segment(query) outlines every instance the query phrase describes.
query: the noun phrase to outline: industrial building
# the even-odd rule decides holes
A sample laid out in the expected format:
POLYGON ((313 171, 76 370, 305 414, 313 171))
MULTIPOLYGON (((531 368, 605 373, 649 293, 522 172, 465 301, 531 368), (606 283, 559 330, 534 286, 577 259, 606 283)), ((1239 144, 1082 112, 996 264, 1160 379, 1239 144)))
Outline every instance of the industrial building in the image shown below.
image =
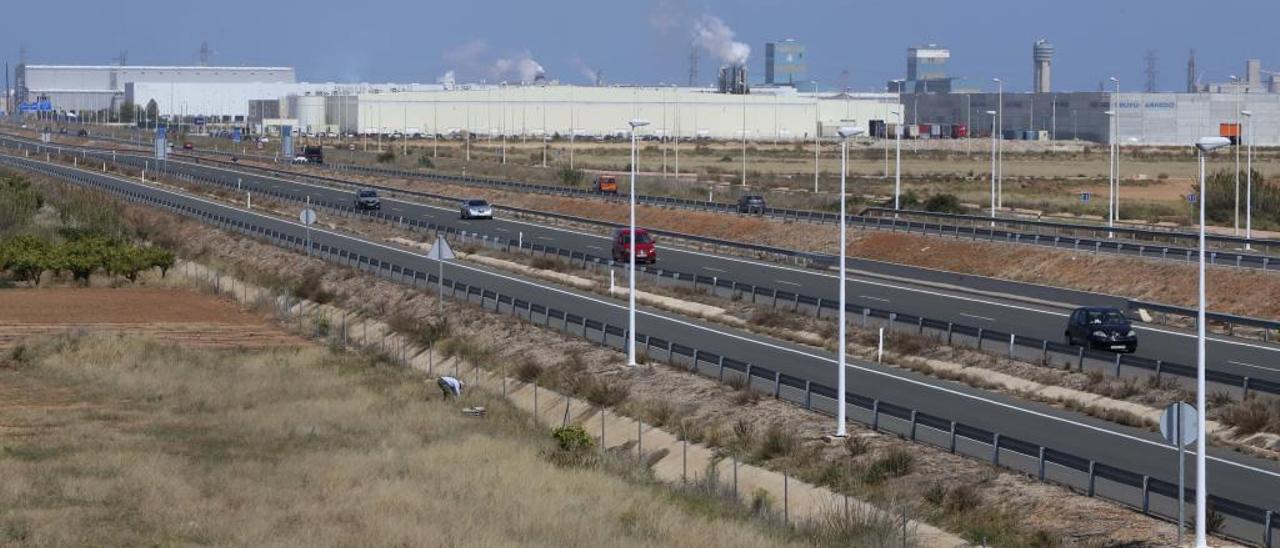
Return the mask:
POLYGON ((628 121, 637 117, 649 120, 644 135, 690 138, 769 140, 791 141, 834 136, 837 128, 846 124, 867 128, 874 119, 897 123, 895 112, 901 112, 894 94, 801 94, 787 88, 774 89, 774 93, 724 94, 701 88, 538 86, 500 86, 484 88, 417 92, 362 94, 355 97, 327 97, 324 122, 310 117, 319 114, 320 109, 311 107, 297 119, 300 127, 325 125, 347 133, 438 133, 442 135, 466 133, 490 136, 569 136, 601 138, 628 134, 628 121))
POLYGON ((794 86, 806 81, 807 75, 807 67, 805 59, 805 46, 793 39, 787 39, 780 42, 767 42, 765 49, 765 85, 787 85, 794 86))
POLYGON ((254 83, 292 83, 296 81, 294 69, 287 67, 149 66, 84 66, 19 64, 15 72, 15 93, 18 104, 42 105, 39 109, 65 112, 94 111, 119 108, 124 100, 127 85, 145 83, 180 84, 185 83, 201 85, 223 83, 247 84, 254 83))
POLYGON ((282 98, 292 96, 312 96, 353 95, 373 93, 394 93, 402 91, 423 91, 444 89, 442 85, 434 84, 306 83, 272 83, 254 82, 230 83, 143 82, 131 82, 125 85, 125 100, 139 106, 145 106, 151 101, 156 101, 159 116, 166 118, 177 116, 185 117, 202 116, 212 121, 229 122, 244 122, 250 113, 251 101, 268 100, 278 101, 282 98))

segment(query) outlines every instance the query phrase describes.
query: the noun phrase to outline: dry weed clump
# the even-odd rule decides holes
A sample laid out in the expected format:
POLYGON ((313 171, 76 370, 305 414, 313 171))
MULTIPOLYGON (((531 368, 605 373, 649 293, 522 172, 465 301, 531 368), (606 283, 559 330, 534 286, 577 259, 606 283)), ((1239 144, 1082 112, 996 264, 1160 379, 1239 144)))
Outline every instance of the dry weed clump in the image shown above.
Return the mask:
POLYGON ((1229 426, 1234 427, 1238 435, 1244 435, 1256 433, 1261 431, 1280 432, 1280 401, 1274 400, 1266 400, 1256 397, 1251 397, 1245 401, 1233 402, 1218 408, 1218 420, 1229 426))

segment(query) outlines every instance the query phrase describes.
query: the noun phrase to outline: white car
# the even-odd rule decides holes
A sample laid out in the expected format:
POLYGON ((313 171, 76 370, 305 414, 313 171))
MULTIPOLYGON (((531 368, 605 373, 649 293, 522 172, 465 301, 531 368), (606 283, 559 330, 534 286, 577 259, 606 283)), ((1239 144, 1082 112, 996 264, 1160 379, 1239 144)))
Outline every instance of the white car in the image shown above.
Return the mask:
POLYGON ((297 164, 303 164, 308 163, 308 159, 304 156, 296 156, 296 157, 292 159, 292 163, 297 164))
POLYGON ((487 219, 493 219, 493 214, 492 207, 487 201, 479 199, 465 200, 460 209, 460 219, 474 219, 478 218, 487 219))

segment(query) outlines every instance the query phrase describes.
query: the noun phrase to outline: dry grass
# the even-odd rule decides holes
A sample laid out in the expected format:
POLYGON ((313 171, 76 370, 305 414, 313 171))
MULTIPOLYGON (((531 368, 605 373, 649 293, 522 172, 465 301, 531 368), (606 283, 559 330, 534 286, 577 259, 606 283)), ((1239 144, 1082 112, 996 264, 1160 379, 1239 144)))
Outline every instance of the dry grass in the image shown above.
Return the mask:
POLYGON ((694 515, 660 490, 597 472, 556 467, 538 455, 550 445, 550 436, 496 399, 471 390, 462 403, 488 406, 488 420, 463 419, 453 406, 430 398, 420 378, 395 367, 319 349, 261 353, 192 351, 134 338, 60 338, 25 351, 23 358, 0 367, 0 390, 9 389, 0 408, 0 478, 0 544, 121 546, 199 544, 273 546, 372 545, 543 546, 774 546, 788 542, 754 524, 708 512, 694 515))

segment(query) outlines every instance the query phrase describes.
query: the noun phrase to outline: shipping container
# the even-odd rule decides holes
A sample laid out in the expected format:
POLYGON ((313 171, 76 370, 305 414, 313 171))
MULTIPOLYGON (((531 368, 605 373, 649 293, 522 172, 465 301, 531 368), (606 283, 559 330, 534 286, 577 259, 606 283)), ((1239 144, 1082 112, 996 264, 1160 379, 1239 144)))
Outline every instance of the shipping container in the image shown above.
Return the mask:
POLYGON ((951 129, 951 137, 956 139, 963 138, 967 138, 969 135, 967 126, 963 124, 954 124, 951 129))
POLYGON ((904 133, 905 138, 914 139, 919 138, 920 134, 920 129, 918 125, 912 124, 905 124, 904 127, 904 133))
POLYGON ((940 124, 931 124, 929 130, 929 135, 934 138, 942 138, 942 129, 940 124))
POLYGON ((884 120, 870 120, 869 125, 869 135, 870 135, 876 138, 884 138, 887 136, 886 129, 886 124, 884 120))
POLYGON ((1036 140, 1041 141, 1049 141, 1049 132, 1046 130, 1038 130, 1036 140))
POLYGON ((1018 130, 1004 130, 1003 133, 1002 138, 1006 140, 1017 140, 1021 138, 1021 132, 1018 130))
POLYGON ((1235 123, 1220 123, 1220 136, 1229 138, 1233 146, 1234 145, 1238 144, 1241 133, 1240 130, 1240 125, 1235 123))
POLYGON ((1030 141, 1037 140, 1038 134, 1036 131, 1030 130, 1023 130, 1021 136, 1022 140, 1026 140, 1030 141))

